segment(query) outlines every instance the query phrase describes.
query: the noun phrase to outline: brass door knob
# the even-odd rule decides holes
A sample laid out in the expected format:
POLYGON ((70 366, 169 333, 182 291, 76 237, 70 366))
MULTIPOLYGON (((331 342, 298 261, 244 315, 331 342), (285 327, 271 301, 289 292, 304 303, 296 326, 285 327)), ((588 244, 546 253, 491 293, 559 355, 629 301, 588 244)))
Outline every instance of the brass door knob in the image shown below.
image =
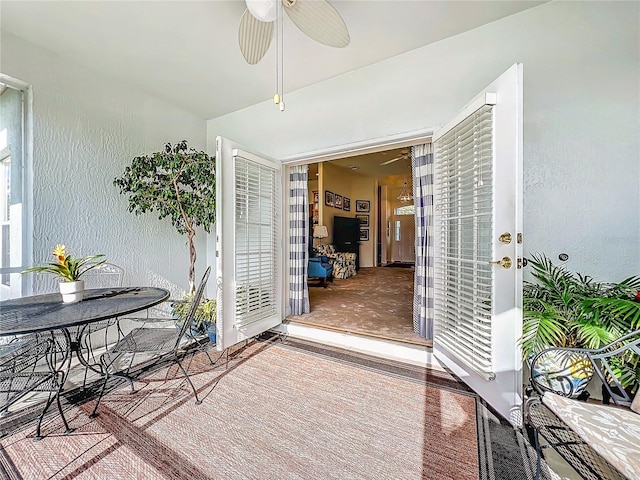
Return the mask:
POLYGON ((490 261, 487 263, 491 264, 494 264, 499 265, 506 269, 510 269, 512 265, 512 261, 510 257, 505 256, 501 259, 496 261, 490 261))

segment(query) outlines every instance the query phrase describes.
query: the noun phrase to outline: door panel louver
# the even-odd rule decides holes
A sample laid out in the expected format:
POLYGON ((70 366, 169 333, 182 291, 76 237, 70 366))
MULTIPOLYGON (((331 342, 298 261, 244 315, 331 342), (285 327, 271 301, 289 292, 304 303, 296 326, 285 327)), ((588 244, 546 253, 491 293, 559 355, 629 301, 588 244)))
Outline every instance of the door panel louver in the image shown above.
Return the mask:
POLYGON ((440 137, 435 143, 436 196, 436 234, 439 245, 439 260, 436 265, 435 296, 435 341, 455 353, 457 357, 469 367, 486 378, 493 378, 491 308, 491 297, 493 284, 492 253, 494 189, 493 184, 493 105, 485 105, 440 137))
POLYGON ((279 210, 279 179, 277 170, 236 156, 235 163, 235 265, 235 326, 242 327, 275 315, 277 310, 276 286, 273 280, 279 267, 276 256, 279 210))

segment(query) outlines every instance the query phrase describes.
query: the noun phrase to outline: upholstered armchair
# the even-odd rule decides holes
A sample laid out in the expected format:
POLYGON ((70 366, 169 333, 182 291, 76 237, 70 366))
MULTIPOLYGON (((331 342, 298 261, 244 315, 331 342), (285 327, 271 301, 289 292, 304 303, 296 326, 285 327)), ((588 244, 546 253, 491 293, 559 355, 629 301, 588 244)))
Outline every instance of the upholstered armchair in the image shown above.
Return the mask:
POLYGON ((345 279, 355 275, 356 273, 356 253, 336 252, 334 246, 330 244, 326 245, 321 243, 317 248, 318 255, 326 256, 333 265, 333 276, 337 279, 345 279))
POLYGON ((322 281, 321 285, 325 288, 327 287, 327 281, 333 281, 333 272, 334 268, 326 256, 319 256, 309 258, 308 275, 309 278, 320 278, 322 281))

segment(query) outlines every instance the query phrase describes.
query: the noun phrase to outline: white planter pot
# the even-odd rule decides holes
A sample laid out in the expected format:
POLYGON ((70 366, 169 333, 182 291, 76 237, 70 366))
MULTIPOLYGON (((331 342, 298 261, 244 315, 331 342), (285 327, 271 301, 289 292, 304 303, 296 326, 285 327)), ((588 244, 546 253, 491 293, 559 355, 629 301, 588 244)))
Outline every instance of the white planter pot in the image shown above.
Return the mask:
POLYGON ((72 282, 59 282, 60 293, 62 293, 63 303, 73 303, 82 301, 84 293, 84 281, 82 280, 72 282))

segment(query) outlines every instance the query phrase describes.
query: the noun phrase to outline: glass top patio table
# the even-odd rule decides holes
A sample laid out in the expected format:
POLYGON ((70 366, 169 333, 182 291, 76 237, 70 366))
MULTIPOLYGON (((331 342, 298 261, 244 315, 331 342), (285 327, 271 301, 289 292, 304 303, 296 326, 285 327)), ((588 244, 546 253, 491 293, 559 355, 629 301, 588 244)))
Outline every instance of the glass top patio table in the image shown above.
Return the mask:
POLYGON ((61 295, 57 293, 17 298, 0 302, 0 336, 13 335, 40 332, 57 329, 65 329, 70 327, 119 317, 155 306, 169 298, 169 292, 164 289, 152 287, 120 287, 116 288, 87 289, 84 293, 84 299, 76 303, 63 303, 61 295))

